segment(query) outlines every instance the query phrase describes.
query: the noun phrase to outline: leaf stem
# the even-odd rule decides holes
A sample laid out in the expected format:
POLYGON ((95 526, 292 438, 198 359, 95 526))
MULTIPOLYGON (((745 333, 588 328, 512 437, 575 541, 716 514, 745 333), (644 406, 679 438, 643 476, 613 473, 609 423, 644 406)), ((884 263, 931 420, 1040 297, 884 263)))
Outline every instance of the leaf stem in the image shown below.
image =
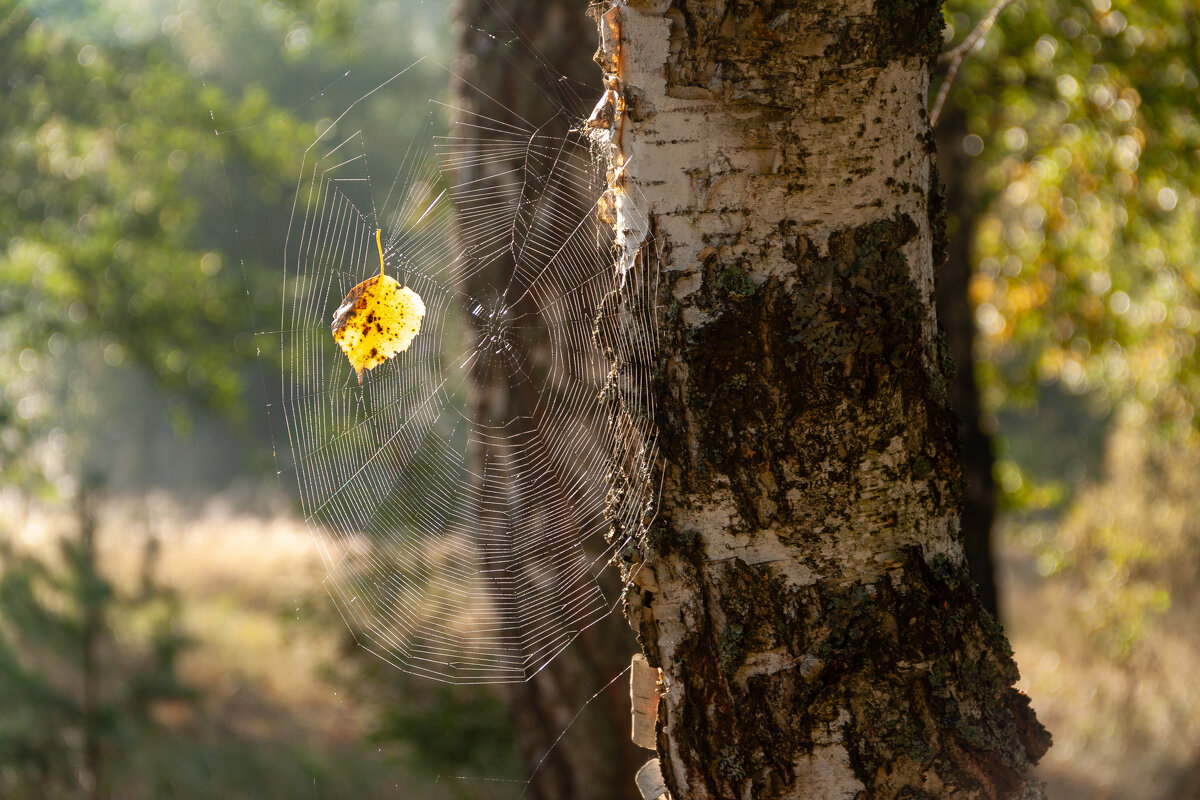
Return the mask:
POLYGON ((384 256, 381 241, 381 229, 377 229, 376 234, 377 247, 379 252, 380 260, 380 276, 383 277, 384 273, 384 256))

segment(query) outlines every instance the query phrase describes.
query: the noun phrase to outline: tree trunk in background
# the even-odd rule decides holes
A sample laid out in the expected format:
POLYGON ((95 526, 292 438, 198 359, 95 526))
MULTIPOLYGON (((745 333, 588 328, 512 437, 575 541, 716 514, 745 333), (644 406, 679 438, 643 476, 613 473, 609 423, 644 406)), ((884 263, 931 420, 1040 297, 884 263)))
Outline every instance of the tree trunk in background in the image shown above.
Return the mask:
MULTIPOLYGON (((528 770, 538 770, 526 797, 548 800, 605 800, 638 797, 632 775, 646 758, 630 741, 628 695, 617 687, 598 698, 561 741, 556 741, 591 696, 628 665, 635 644, 616 614, 587 629, 532 680, 503 688, 517 733, 519 750, 528 770)), ((600 85, 600 72, 590 58, 595 48, 595 30, 578 3, 565 0, 503 0, 500 13, 489 0, 460 0, 457 10, 457 74, 501 103, 517 118, 542 121, 557 111, 549 94, 563 87, 529 84, 549 68, 579 84, 600 85), (529 49, 508 46, 501 60, 496 37, 502 42, 516 34, 529 49)), ((512 391, 500 376, 476 374, 480 419, 518 420, 529 417, 538 399, 530 392, 512 391)), ((472 290, 478 297, 508 284, 513 264, 498 259, 473 278, 472 290)), ((536 316, 531 294, 515 313, 536 316)), ((546 134, 566 134, 547 129, 546 134)))
POLYGON ((649 211, 648 239, 632 242, 619 258, 648 258, 662 285, 657 403, 664 489, 625 610, 651 663, 662 668, 667 691, 660 706, 658 749, 675 800, 718 798, 1039 798, 1045 793, 1029 772, 1050 742, 1023 695, 1011 687, 1018 677, 1007 642, 969 584, 959 532, 961 473, 934 310, 934 251, 943 226, 931 178, 932 137, 925 108, 930 62, 940 43, 940 4, 934 0, 818 0, 760 3, 731 0, 632 0, 609 16, 606 59, 625 103, 610 141, 619 228, 626 203, 649 211))
POLYGON ((1186 764, 1182 770, 1175 779, 1162 800, 1194 800, 1200 796, 1200 752, 1197 752, 1190 763, 1186 764))
POLYGON ((943 328, 948 349, 956 370, 948 385, 951 403, 958 416, 964 481, 962 520, 963 543, 970 575, 977 585, 984 608, 999 617, 992 545, 992 531, 995 514, 995 486, 992 473, 994 464, 991 436, 983 429, 973 350, 975 327, 968 291, 971 274, 970 251, 970 229, 977 212, 977 198, 966 188, 970 166, 961 143, 966 134, 965 117, 958 108, 946 107, 937 128, 938 153, 937 166, 944 184, 947 222, 947 258, 939 269, 937 287, 937 313, 943 328))
POLYGON ((83 748, 83 767, 78 776, 82 796, 88 800, 99 800, 103 795, 101 783, 101 730, 100 687, 101 679, 98 655, 99 642, 104 633, 106 590, 97 574, 98 558, 96 538, 97 521, 96 516, 97 491, 90 482, 80 489, 76 501, 76 516, 79 527, 79 547, 75 555, 82 616, 80 621, 82 689, 81 705, 83 748))

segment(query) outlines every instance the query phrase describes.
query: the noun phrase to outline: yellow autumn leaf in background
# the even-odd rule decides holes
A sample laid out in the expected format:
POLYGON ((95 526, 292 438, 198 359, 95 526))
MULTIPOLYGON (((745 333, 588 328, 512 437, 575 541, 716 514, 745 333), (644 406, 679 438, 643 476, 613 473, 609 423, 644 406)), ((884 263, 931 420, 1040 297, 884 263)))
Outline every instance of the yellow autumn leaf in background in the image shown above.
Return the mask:
POLYGON ((358 381, 361 386, 363 371, 377 366, 407 349, 419 332, 425 309, 422 299, 416 292, 383 273, 383 256, 380 230, 376 235, 380 256, 380 274, 356 285, 348 294, 335 313, 332 325, 333 336, 357 373, 358 381))

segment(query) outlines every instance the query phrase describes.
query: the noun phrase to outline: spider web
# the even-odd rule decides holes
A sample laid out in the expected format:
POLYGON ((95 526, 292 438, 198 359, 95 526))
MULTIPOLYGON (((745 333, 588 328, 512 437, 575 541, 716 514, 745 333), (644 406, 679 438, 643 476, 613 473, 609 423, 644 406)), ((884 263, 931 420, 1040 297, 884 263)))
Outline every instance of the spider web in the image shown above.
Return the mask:
POLYGON ((616 554, 634 543, 653 509, 647 466, 655 451, 649 388, 655 343, 653 288, 636 257, 614 267, 613 230, 596 213, 607 183, 580 116, 565 109, 536 124, 523 119, 438 64, 420 63, 457 83, 456 106, 429 100, 422 128, 413 135, 386 120, 421 97, 409 91, 416 68, 401 72, 354 102, 305 152, 287 243, 281 343, 283 412, 305 519, 315 533, 328 569, 326 586, 360 645, 406 672, 451 682, 511 682, 529 679, 586 628, 615 607, 596 578, 616 554), (352 287, 379 271, 375 229, 382 229, 386 272, 419 294, 427 308, 419 333, 408 350, 364 374, 362 386, 330 334, 334 311, 352 287))

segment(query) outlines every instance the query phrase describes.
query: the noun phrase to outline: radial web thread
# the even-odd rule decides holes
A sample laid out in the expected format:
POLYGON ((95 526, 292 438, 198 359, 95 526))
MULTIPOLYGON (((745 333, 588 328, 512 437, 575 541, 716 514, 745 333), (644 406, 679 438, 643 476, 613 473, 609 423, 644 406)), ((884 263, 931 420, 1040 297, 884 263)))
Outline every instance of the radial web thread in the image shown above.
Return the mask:
POLYGON ((362 646, 405 671, 451 682, 509 682, 529 679, 580 632, 614 607, 596 579, 615 554, 634 542, 652 510, 654 491, 647 478, 654 447, 650 384, 655 347, 654 288, 637 259, 614 269, 612 229, 597 216, 606 178, 578 118, 563 110, 554 119, 533 125, 481 93, 460 85, 457 108, 430 101, 424 126, 414 138, 378 121, 412 100, 403 72, 355 102, 307 151, 288 237, 281 341, 283 409, 304 516, 320 542, 330 594, 362 646), (383 229, 385 271, 420 295, 427 310, 419 333, 408 350, 365 374, 362 387, 330 335, 332 314, 351 287, 379 271, 375 229, 383 229))

